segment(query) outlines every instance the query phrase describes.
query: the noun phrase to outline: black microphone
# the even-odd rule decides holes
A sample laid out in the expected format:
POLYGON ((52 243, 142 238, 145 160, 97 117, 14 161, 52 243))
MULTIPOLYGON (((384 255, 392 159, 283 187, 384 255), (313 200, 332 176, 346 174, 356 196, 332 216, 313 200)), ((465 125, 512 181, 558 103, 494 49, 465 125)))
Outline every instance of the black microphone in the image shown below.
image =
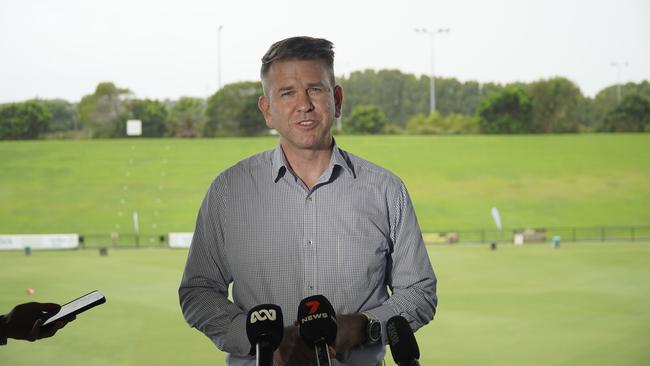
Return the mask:
POLYGON ((271 304, 263 304, 252 308, 248 313, 246 327, 247 336, 251 344, 250 355, 256 355, 256 366, 271 366, 273 363, 273 353, 282 341, 284 329, 282 312, 279 306, 271 304))
POLYGON ((305 298, 300 302, 298 310, 299 331, 302 339, 309 347, 314 347, 318 366, 331 365, 331 361, 329 356, 328 345, 334 345, 337 333, 337 327, 335 313, 331 303, 322 295, 316 295, 305 298))
POLYGON ((419 349, 413 332, 406 319, 401 316, 394 316, 387 321, 386 326, 388 341, 394 361, 399 366, 419 366, 418 360, 420 356, 419 349))

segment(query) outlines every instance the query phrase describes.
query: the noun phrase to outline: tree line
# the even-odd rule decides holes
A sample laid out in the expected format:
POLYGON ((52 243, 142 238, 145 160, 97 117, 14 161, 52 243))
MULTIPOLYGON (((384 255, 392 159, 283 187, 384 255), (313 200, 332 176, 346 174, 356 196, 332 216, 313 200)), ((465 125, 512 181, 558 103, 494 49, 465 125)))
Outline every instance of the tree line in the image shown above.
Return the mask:
MULTIPOLYGON (((585 96, 573 82, 563 76, 526 83, 498 84, 472 81, 462 82, 454 78, 435 78, 437 112, 429 113, 429 77, 403 73, 398 70, 363 70, 338 79, 345 91, 343 116, 337 133, 364 134, 477 134, 616 132, 650 132, 650 85, 648 81, 609 86, 592 98, 585 96)), ((85 96, 77 103, 60 100, 37 99, 0 105, 0 139, 73 138, 109 138, 126 136, 126 120, 141 119, 144 137, 199 137, 264 135, 269 132, 257 107, 257 100, 262 91, 260 82, 245 81, 226 85, 207 98, 183 97, 177 100, 138 99, 129 89, 117 86, 111 82, 100 82, 93 93, 85 96)))

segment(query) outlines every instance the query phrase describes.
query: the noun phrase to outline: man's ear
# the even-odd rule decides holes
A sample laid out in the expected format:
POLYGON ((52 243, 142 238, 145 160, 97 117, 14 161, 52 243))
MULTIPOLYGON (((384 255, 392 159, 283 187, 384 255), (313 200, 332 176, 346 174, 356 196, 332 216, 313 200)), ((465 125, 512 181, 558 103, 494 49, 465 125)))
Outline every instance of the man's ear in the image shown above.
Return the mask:
POLYGON ((267 96, 263 95, 259 97, 258 102, 258 107, 259 109, 262 113, 266 123, 267 127, 271 128, 275 128, 272 125, 269 112, 270 104, 267 96))
POLYGON ((333 90, 334 94, 335 108, 335 117, 337 118, 341 116, 342 107, 343 99, 343 95, 344 95, 342 87, 340 85, 336 85, 333 90))

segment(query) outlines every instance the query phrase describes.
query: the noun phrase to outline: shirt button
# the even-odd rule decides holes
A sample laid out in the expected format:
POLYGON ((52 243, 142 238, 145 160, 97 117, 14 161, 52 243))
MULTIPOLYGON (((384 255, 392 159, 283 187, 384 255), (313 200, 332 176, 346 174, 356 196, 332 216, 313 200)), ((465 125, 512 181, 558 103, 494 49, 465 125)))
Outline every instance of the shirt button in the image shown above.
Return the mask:
POLYGON ((312 240, 308 240, 308 244, 310 245, 314 243, 313 242, 312 240))

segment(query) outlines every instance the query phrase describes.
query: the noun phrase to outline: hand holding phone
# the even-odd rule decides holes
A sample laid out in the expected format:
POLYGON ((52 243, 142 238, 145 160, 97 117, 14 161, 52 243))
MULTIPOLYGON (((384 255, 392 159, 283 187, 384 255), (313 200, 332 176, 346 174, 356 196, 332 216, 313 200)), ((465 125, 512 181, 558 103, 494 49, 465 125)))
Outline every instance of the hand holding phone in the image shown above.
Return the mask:
POLYGON ((61 306, 61 309, 55 314, 44 321, 42 327, 47 328, 48 326, 52 326, 58 321, 69 321, 79 314, 96 306, 106 302, 105 296, 99 291, 93 291, 61 306))

